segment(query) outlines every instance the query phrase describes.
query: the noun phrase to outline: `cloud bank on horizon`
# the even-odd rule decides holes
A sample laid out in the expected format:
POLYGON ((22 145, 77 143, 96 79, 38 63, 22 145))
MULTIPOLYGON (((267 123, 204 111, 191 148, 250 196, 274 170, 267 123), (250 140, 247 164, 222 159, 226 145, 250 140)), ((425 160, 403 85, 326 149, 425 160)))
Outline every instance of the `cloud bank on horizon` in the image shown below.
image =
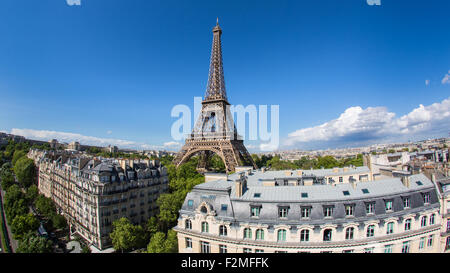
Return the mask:
POLYGON ((297 130, 288 134, 288 138, 284 140, 283 146, 287 147, 291 147, 314 143, 318 145, 326 145, 327 143, 342 144, 350 146, 355 143, 362 144, 367 144, 373 141, 393 140, 400 139, 407 137, 411 139, 418 136, 424 137, 434 135, 446 136, 450 130, 450 97, 441 102, 426 106, 420 105, 409 113, 398 118, 395 113, 391 112, 385 107, 369 107, 365 109, 358 106, 347 108, 338 118, 317 126, 297 130))
POLYGON ((84 145, 101 146, 108 146, 108 145, 121 147, 122 148, 126 148, 144 150, 153 150, 170 149, 176 146, 176 142, 167 142, 162 145, 153 145, 127 140, 118 139, 110 138, 102 138, 91 136, 85 136, 77 133, 61 132, 55 131, 45 130, 23 129, 13 128, 10 133, 16 135, 20 135, 25 137, 31 139, 46 141, 53 139, 56 139, 60 142, 65 142, 69 143, 75 141, 77 141, 84 145))

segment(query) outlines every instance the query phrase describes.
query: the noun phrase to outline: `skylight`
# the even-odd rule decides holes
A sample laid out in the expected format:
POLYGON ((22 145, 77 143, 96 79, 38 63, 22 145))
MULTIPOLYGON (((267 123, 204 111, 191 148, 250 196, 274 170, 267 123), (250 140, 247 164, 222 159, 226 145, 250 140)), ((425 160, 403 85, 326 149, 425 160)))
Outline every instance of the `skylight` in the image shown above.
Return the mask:
POLYGON ((262 193, 254 193, 254 198, 260 198, 261 194, 262 193))
POLYGON ((420 186, 424 184, 420 181, 417 181, 416 184, 420 186))
POLYGON ((349 191, 343 191, 343 194, 346 196, 350 195, 349 191))
POLYGON ((301 197, 304 198, 308 198, 308 193, 301 193, 301 197))
POLYGON ((364 194, 368 194, 369 192, 367 188, 363 188, 365 189, 362 189, 362 191, 364 194))

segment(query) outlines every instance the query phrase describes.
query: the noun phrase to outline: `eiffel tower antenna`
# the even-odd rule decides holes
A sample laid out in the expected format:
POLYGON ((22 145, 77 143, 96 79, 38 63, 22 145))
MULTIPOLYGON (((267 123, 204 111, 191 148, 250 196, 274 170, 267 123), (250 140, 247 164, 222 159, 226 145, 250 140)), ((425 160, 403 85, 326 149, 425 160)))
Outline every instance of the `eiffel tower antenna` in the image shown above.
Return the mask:
POLYGON ((237 133, 229 107, 225 86, 222 57, 221 38, 222 31, 218 23, 218 16, 216 25, 213 29, 213 38, 208 81, 204 100, 202 102, 202 110, 192 132, 186 139, 186 143, 174 159, 174 164, 178 167, 194 155, 199 154, 200 156, 197 169, 202 172, 208 171, 208 164, 209 160, 213 154, 217 154, 223 161, 225 165, 227 173, 234 172, 236 167, 245 165, 257 168, 252 158, 245 147, 243 141, 237 133))

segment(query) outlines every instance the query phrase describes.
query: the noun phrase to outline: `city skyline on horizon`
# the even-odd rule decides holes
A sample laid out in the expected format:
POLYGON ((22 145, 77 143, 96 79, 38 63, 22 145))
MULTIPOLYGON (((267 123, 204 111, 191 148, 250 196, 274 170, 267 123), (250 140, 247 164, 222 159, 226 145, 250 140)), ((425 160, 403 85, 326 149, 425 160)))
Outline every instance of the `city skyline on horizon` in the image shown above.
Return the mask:
MULTIPOLYGON (((295 7, 288 13, 286 5, 276 6, 275 15, 286 11, 288 16, 277 16, 256 22, 250 19, 258 17, 247 2, 241 5, 233 3, 234 10, 226 9, 219 17, 224 33, 223 43, 225 80, 231 104, 280 104, 280 130, 281 144, 278 150, 361 147, 377 143, 404 142, 430 138, 448 137, 450 125, 450 73, 448 61, 450 50, 444 46, 450 41, 442 32, 448 19, 442 7, 450 4, 443 2, 426 7, 428 14, 416 5, 404 7, 403 21, 392 18, 402 5, 384 2, 380 7, 369 6, 359 1, 338 5, 326 0, 330 4, 322 8, 310 3, 291 4, 295 7), (417 35, 425 33, 429 36, 418 43, 417 35), (428 22, 410 20, 420 15, 428 22), (346 20, 336 10, 346 11, 346 20), (411 28, 405 29, 404 21, 410 22, 411 28), (292 116, 300 116, 292 123, 292 116), (358 21, 361 28, 353 26, 358 21), (258 26, 271 31, 259 30, 258 26)), ((184 14, 179 7, 169 13, 167 3, 136 4, 114 1, 103 12, 104 23, 94 16, 100 7, 98 3, 83 1, 81 7, 43 1, 42 5, 31 4, 27 7, 12 6, 11 1, 5 4, 15 12, 8 14, 1 13, 19 32, 0 26, 1 35, 9 38, 0 48, 0 56, 4 61, 0 66, 0 131, 40 140, 56 138, 62 142, 78 141, 83 144, 103 146, 113 145, 125 148, 178 150, 183 143, 170 139, 170 128, 175 119, 170 116, 170 109, 177 104, 191 104, 193 96, 203 96, 206 84, 212 31, 216 16, 198 15, 203 3, 190 7, 184 14), (127 8, 129 13, 121 23, 117 23, 121 8, 127 8), (151 7, 157 18, 145 17, 151 7), (67 33, 57 23, 65 23, 67 33), (83 20, 98 23, 95 27, 83 20), (17 21, 26 16, 25 24, 17 21), (171 14, 165 19, 159 14, 171 14), (30 12, 36 6, 37 12, 30 12)), ((256 9, 265 14, 271 14, 273 3, 263 2, 256 9)), ((262 142, 245 141, 247 148, 252 152, 258 151, 262 142)), ((207 7, 218 13, 225 4, 220 2, 207 7)))

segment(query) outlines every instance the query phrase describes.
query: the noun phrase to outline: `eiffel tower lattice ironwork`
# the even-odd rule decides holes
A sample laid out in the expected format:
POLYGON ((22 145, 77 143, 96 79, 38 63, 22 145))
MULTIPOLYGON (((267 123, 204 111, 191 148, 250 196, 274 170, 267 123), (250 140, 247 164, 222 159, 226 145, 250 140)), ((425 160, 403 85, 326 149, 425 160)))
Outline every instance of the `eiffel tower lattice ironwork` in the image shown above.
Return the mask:
POLYGON ((213 154, 217 154, 224 162, 227 173, 234 172, 237 166, 249 166, 256 168, 254 161, 245 147, 241 138, 237 133, 230 110, 226 93, 223 69, 221 43, 221 37, 222 31, 217 21, 216 25, 213 29, 213 39, 208 81, 205 97, 202 103, 202 108, 197 121, 191 134, 187 137, 184 145, 181 150, 174 159, 174 163, 177 167, 188 160, 195 154, 199 154, 199 161, 197 169, 203 173, 209 169, 208 163, 213 154))

